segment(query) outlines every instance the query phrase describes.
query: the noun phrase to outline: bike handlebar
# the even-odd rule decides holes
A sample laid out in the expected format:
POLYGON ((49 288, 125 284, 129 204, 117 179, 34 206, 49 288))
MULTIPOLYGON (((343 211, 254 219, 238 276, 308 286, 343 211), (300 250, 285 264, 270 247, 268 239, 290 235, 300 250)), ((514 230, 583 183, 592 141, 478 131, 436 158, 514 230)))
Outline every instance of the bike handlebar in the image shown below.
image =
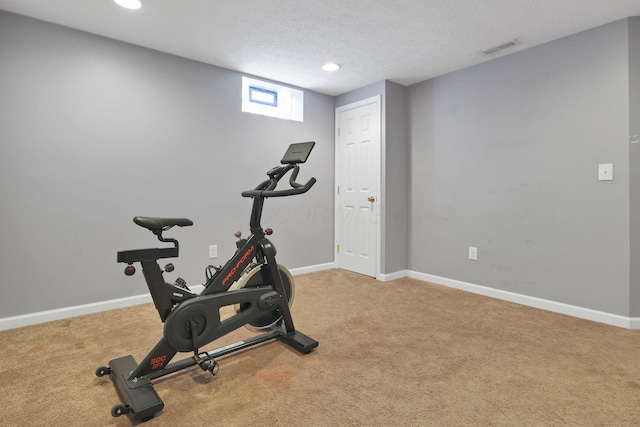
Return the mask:
POLYGON ((242 197, 281 197, 306 193, 316 182, 316 178, 312 178, 305 184, 300 184, 295 181, 299 171, 299 166, 296 164, 289 164, 284 167, 280 166, 275 168, 268 172, 270 179, 264 181, 252 190, 242 191, 242 197), (283 190, 274 190, 279 182, 292 168, 293 170, 289 183, 292 188, 283 190))

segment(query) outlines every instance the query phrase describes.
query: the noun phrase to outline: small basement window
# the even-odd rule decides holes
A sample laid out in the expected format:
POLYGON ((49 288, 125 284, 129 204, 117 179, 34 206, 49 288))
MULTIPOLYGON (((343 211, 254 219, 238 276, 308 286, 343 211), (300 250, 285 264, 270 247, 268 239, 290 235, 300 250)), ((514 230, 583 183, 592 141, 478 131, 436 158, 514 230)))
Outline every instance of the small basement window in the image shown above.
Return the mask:
POLYGON ((303 117, 304 95, 303 91, 268 82, 246 77, 242 77, 242 111, 267 116, 303 122, 303 117))

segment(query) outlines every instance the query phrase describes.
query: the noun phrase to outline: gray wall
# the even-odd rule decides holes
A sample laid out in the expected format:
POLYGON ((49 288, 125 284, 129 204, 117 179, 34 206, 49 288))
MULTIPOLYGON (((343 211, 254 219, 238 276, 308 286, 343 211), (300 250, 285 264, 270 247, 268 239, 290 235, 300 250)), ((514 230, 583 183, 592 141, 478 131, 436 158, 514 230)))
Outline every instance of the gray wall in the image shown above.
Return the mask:
POLYGON ((629 18, 629 84, 630 112, 629 110, 630 124, 630 207, 631 255, 630 253, 631 266, 630 315, 634 317, 640 316, 640 17, 629 18))
MULTIPOLYGON (((385 81, 381 81, 366 86, 350 92, 340 95, 335 98, 335 108, 336 108, 350 104, 379 95, 384 96, 385 91, 386 83, 385 81)), ((384 98, 383 103, 384 105, 384 98)))
POLYGON ((381 81, 336 97, 336 108, 375 96, 381 95, 381 160, 383 167, 381 179, 383 184, 380 196, 383 206, 381 238, 381 264, 380 273, 385 274, 390 274, 406 270, 408 265, 408 218, 409 196, 409 150, 407 96, 407 88, 389 81, 381 81))
POLYGON ((409 251, 408 235, 409 219, 410 170, 408 125, 407 88, 392 82, 387 81, 385 85, 385 130, 385 150, 383 157, 385 164, 383 181, 385 185, 384 200, 385 205, 384 218, 384 248, 383 273, 389 274, 408 269, 409 251))
POLYGON ((247 233, 251 201, 240 196, 241 190, 250 189, 266 177, 265 171, 278 163, 289 143, 314 140, 318 143, 300 176, 301 181, 315 175, 319 183, 306 195, 267 201, 263 224, 272 227, 280 262, 292 268, 333 262, 333 231, 334 97, 305 91, 304 123, 241 113, 241 74, 0 11, 0 263, 1 279, 0 318, 147 293, 142 274, 127 279, 122 273, 124 265, 116 264, 116 251, 160 245, 151 233, 133 224, 131 217, 138 215, 190 217, 196 225, 170 232, 181 242, 181 257, 173 261, 178 269, 168 279, 182 276, 191 284, 203 283, 209 244, 219 244, 218 265, 231 256, 235 247, 233 233, 239 229, 247 233))
POLYGON ((630 314, 629 299, 630 285, 629 89, 628 33, 627 19, 412 86, 409 90, 411 156, 410 269, 416 271, 626 316, 630 314), (598 163, 613 163, 615 180, 610 183, 597 181, 598 163), (468 246, 479 247, 479 261, 467 260, 468 246))
POLYGON ((630 144, 627 136, 640 133, 640 23, 637 18, 621 21, 406 88, 390 82, 379 82, 336 98, 305 91, 305 122, 299 123, 240 113, 241 74, 22 17, 0 13, 0 264, 3 273, 0 318, 147 293, 141 275, 126 279, 114 258, 117 250, 157 245, 151 234, 130 222, 134 215, 183 216, 192 218, 196 226, 172 232, 181 242, 181 257, 175 261, 178 274, 193 284, 202 282, 208 244, 219 244, 219 264, 233 253, 233 231, 247 229, 250 201, 239 197, 240 191, 254 186, 292 141, 316 140, 318 144, 301 177, 317 176, 313 194, 268 201, 264 224, 273 228, 281 262, 292 268, 333 262, 333 222, 334 108, 379 94, 383 97, 384 220, 382 273, 412 270, 626 316, 640 316, 640 204, 640 143, 630 144), (597 163, 614 163, 614 182, 597 182, 597 163), (479 247, 479 262, 467 261, 467 246, 479 247))

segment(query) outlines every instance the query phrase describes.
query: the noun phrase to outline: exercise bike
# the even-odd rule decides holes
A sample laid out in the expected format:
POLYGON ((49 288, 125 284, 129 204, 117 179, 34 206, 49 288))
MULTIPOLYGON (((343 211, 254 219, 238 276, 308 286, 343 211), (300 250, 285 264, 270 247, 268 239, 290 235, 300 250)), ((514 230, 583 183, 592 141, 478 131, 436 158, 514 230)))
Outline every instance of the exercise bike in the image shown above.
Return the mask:
POLYGON ((221 267, 207 267, 207 279, 199 295, 188 288, 185 281, 179 278, 172 284, 165 282, 163 272, 174 271, 173 264, 167 264, 162 271, 158 263, 159 259, 178 257, 179 245, 177 239, 163 237, 163 233, 175 226, 182 227, 194 225, 188 218, 162 218, 137 216, 133 219, 134 223, 151 231, 161 242, 172 243, 172 247, 118 251, 117 262, 126 263, 125 274, 129 276, 135 273, 134 263, 139 262, 155 306, 164 325, 163 337, 138 365, 132 354, 111 360, 108 365, 99 367, 96 371, 98 378, 110 374, 123 401, 112 407, 111 414, 115 417, 130 413, 135 420, 148 421, 165 406, 153 387, 152 380, 197 365, 203 370, 215 375, 218 369, 216 358, 278 338, 305 355, 318 347, 318 342, 295 329, 289 306, 295 289, 291 273, 276 262, 276 249, 266 237, 273 232, 269 229, 263 230, 260 223, 265 199, 306 193, 317 181, 313 177, 305 184, 296 183, 300 163, 306 162, 315 142, 290 144, 280 164, 267 172, 268 178, 252 190, 242 192, 242 196, 254 199, 250 220, 250 237, 244 238, 237 232, 236 253, 221 267), (200 352, 201 348, 242 326, 259 331, 259 335, 211 351, 200 352), (290 172, 289 189, 276 190, 278 182, 290 172), (192 352, 194 356, 170 363, 178 352, 192 352), (221 320, 220 309, 229 306, 235 314, 221 320))

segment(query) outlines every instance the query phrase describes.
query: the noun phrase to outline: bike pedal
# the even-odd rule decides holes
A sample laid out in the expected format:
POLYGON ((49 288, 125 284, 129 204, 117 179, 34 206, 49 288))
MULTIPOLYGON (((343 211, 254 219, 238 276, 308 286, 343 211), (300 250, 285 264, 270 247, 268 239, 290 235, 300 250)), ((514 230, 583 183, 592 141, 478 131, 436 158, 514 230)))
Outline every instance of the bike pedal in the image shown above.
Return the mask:
POLYGON ((218 373, 219 367, 218 363, 214 359, 210 357, 205 353, 199 355, 195 355, 192 357, 203 371, 209 371, 214 377, 218 373))
POLYGON ((187 282, 183 279, 179 277, 178 277, 174 283, 174 286, 176 286, 184 289, 189 291, 190 290, 187 285, 187 282))

